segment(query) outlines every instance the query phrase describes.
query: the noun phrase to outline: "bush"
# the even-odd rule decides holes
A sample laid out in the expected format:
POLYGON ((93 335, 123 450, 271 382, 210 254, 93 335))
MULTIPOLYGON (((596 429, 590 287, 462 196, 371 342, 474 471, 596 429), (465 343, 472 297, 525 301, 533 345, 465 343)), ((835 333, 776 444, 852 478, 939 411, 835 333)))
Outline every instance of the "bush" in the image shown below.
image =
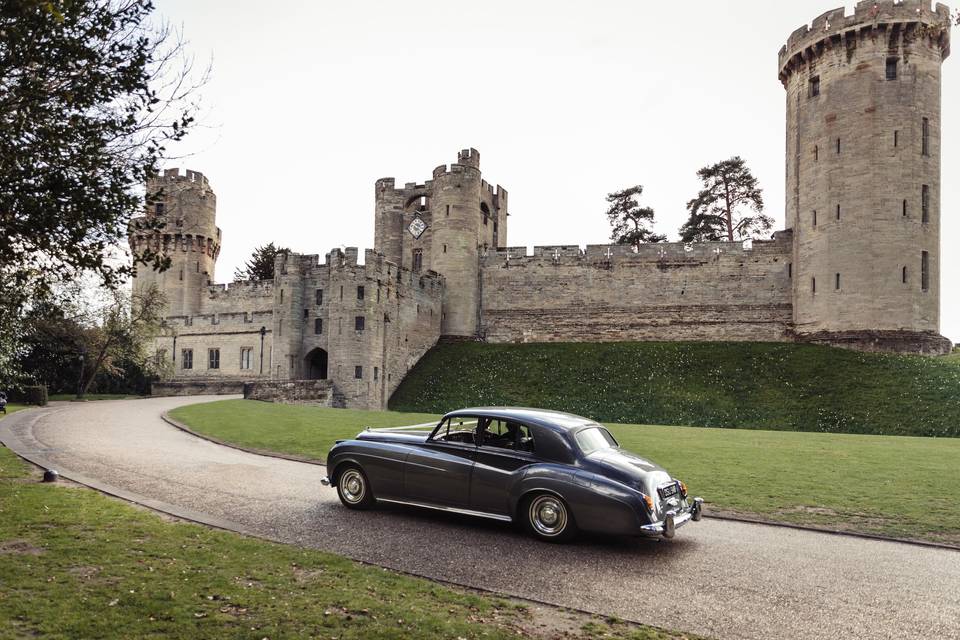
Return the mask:
POLYGON ((29 405, 46 406, 48 403, 48 394, 47 387, 43 385, 38 385, 34 386, 25 386, 19 391, 11 392, 10 397, 11 401, 29 405))

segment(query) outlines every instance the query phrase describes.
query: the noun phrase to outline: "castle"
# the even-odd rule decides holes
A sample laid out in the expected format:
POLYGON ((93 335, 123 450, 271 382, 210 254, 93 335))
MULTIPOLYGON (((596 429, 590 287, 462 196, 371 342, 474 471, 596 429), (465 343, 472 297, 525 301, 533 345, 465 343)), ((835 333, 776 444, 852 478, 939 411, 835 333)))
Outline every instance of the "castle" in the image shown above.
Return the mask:
POLYGON ((161 233, 131 235, 133 253, 148 245, 169 255, 173 266, 163 273, 142 270, 135 279, 135 289, 156 283, 169 301, 166 335, 156 340, 157 357, 172 371, 166 390, 197 391, 247 382, 248 396, 364 408, 383 408, 408 370, 441 338, 498 342, 601 341, 799 341, 878 351, 943 354, 952 346, 939 332, 941 65, 949 54, 950 15, 948 7, 918 0, 859 2, 853 15, 834 9, 794 32, 779 55, 779 78, 786 90, 786 228, 767 240, 686 244, 608 245, 536 247, 532 256, 523 248, 508 248, 508 192, 482 178, 477 150, 460 151, 456 164, 434 168, 431 180, 397 186, 392 178, 375 182, 375 241, 360 265, 357 249, 335 250, 325 255, 279 255, 273 281, 212 285, 222 234, 215 224, 215 196, 205 176, 173 169, 147 183, 149 192, 161 194, 147 213, 166 222, 161 233))

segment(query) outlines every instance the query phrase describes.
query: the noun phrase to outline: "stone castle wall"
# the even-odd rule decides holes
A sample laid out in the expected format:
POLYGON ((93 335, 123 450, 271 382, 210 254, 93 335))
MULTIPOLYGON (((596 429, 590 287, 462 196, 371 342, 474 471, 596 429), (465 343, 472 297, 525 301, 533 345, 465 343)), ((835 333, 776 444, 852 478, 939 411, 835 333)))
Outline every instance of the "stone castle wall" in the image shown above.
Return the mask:
POLYGON ((482 313, 480 334, 489 342, 624 341, 640 340, 659 341, 788 341, 791 318, 791 234, 780 231, 774 241, 756 241, 748 248, 736 243, 663 244, 642 246, 638 253, 624 246, 555 247, 539 247, 528 257, 524 248, 491 252, 481 262, 482 313))

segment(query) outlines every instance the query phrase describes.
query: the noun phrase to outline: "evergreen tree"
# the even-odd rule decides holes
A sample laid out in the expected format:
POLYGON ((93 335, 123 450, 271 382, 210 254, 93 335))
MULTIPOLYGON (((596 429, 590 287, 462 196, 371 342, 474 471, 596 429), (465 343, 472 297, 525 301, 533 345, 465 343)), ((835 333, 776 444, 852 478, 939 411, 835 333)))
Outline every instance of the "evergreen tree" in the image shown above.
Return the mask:
POLYGON ((768 232, 773 227, 773 219, 763 213, 763 196, 757 180, 752 174, 743 159, 738 156, 725 161, 700 169, 697 174, 704 185, 697 197, 687 203, 689 218, 680 229, 681 240, 685 242, 725 240, 732 241, 753 238, 768 232))
POLYGON ((608 220, 612 227, 611 239, 618 244, 630 245, 639 250, 640 244, 662 242, 666 240, 666 235, 657 234, 650 228, 654 221, 654 209, 647 207, 640 207, 639 198, 643 190, 643 186, 637 185, 627 189, 609 194, 606 198, 610 205, 606 213, 608 220))
POLYGON ((236 269, 234 275, 234 281, 248 281, 273 280, 275 273, 275 260, 278 254, 290 254, 289 248, 277 248, 272 242, 267 245, 255 248, 250 260, 246 262, 243 268, 236 269))

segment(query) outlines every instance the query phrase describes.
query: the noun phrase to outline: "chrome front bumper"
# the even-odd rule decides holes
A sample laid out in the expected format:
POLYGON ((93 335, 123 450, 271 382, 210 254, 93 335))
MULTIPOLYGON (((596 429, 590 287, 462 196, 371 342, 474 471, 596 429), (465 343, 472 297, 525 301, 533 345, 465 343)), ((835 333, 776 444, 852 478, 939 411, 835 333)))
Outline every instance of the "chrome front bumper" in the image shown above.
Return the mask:
POLYGON ((666 512, 664 519, 660 521, 646 525, 641 526, 642 533, 647 536, 671 538, 674 537, 676 529, 691 521, 699 521, 702 517, 703 499, 698 497, 692 499, 692 504, 685 508, 679 511, 670 511, 666 512))

